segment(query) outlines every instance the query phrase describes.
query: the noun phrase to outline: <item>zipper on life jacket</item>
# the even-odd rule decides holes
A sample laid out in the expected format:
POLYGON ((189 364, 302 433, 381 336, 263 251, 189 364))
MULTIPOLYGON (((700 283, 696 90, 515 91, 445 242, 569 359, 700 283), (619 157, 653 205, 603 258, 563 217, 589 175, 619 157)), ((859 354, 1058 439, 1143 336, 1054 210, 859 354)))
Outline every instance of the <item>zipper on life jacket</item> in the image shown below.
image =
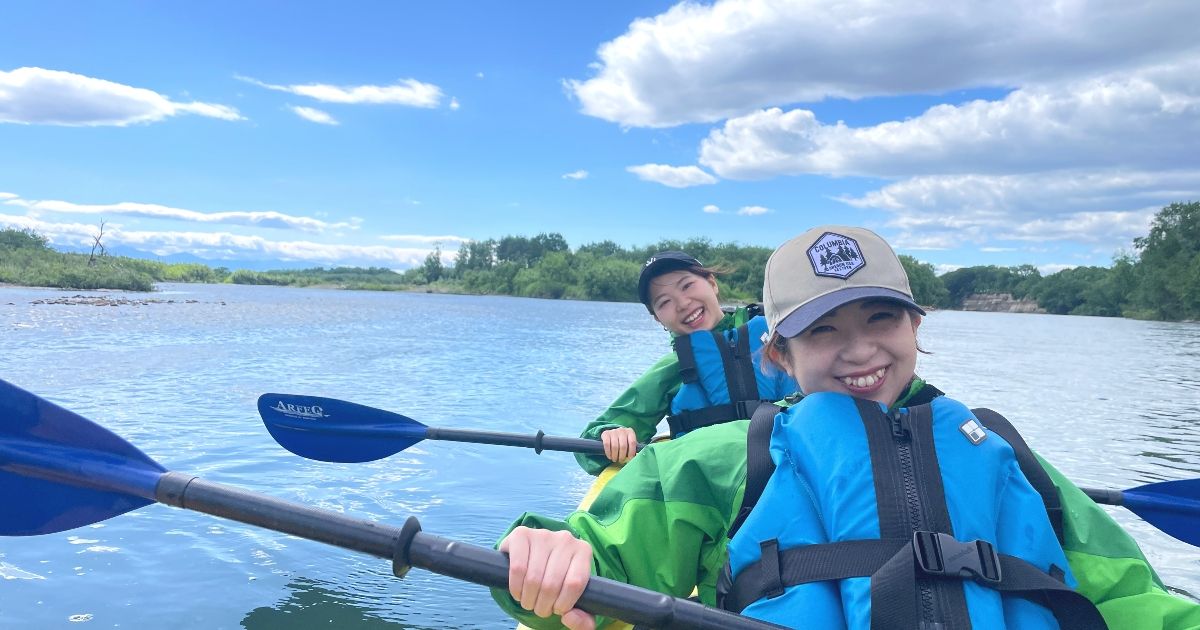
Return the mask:
MULTIPOLYGON (((907 414, 897 410, 890 410, 887 414, 890 421, 892 435, 896 445, 900 468, 905 500, 911 531, 915 532, 924 529, 925 520, 922 509, 922 503, 916 480, 915 464, 912 452, 911 432, 908 426, 907 414)), ((944 625, 937 622, 935 595, 934 590, 927 580, 920 580, 918 584, 919 588, 922 628, 939 628, 944 625)))

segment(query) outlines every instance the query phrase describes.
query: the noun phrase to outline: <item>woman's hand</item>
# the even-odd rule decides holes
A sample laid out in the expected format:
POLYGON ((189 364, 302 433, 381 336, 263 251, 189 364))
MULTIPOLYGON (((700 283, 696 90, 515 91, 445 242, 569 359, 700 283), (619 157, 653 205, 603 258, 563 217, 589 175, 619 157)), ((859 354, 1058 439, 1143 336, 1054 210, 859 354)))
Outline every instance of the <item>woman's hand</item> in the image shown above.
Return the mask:
POLYGON ((600 436, 604 446, 606 457, 614 463, 619 464, 625 463, 632 459, 637 452, 637 436, 632 428, 624 427, 619 427, 603 431, 600 436))
POLYGON ((549 531, 521 526, 516 528, 501 542, 499 549, 509 555, 509 590, 511 595, 524 608, 543 618, 556 614, 560 615, 563 625, 572 630, 595 630, 595 617, 574 607, 591 575, 592 548, 588 543, 576 538, 566 531, 549 531))

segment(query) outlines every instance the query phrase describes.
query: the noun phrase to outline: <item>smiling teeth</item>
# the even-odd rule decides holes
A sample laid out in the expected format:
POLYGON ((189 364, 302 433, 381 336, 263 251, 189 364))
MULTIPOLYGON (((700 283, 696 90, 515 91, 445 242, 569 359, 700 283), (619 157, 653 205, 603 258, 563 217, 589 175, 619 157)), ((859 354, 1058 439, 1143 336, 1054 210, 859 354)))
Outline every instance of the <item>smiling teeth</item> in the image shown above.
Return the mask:
POLYGON ((881 368, 874 373, 865 376, 855 377, 844 377, 840 379, 843 383, 849 387, 864 388, 870 387, 876 384, 883 376, 887 368, 881 368))
POLYGON ((683 320, 683 323, 689 324, 696 320, 701 315, 703 311, 703 306, 695 311, 689 316, 683 320))

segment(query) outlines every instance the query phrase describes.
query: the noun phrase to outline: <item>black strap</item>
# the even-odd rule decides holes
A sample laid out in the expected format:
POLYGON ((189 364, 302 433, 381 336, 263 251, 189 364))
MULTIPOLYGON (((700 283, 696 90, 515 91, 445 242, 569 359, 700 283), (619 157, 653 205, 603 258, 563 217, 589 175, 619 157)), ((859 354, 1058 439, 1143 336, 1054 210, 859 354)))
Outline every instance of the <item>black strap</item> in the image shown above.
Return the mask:
POLYGON ((933 580, 954 582, 959 579, 970 579, 1004 594, 1023 597, 1048 608, 1064 630, 1088 630, 1108 627, 1093 604, 1077 592, 1025 560, 996 552, 991 544, 980 540, 962 543, 947 534, 919 531, 910 539, 880 539, 847 541, 803 546, 778 552, 772 541, 762 544, 763 559, 745 568, 720 600, 719 606, 738 613, 751 603, 781 593, 783 588, 811 582, 871 576, 872 628, 908 630, 919 627, 917 584, 921 581, 933 580))
POLYGON ((1064 542, 1063 521, 1063 510, 1057 488, 1030 448, 1016 429, 1004 416, 990 409, 984 408, 976 408, 971 410, 984 426, 1001 437, 1013 448, 1019 465, 1024 475, 1041 497, 1052 526, 1060 544, 1064 542))
POLYGON ((735 339, 729 340, 723 335, 714 334, 715 340, 719 343, 727 340, 727 346, 731 353, 731 356, 722 355, 725 365, 727 386, 730 401, 748 401, 760 399, 758 383, 750 347, 750 333, 747 324, 743 324, 734 331, 735 339))
POLYGON ((776 468, 769 454, 770 439, 774 424, 774 419, 782 409, 773 403, 758 406, 751 418, 747 436, 747 468, 746 485, 741 506, 737 515, 731 525, 728 536, 731 540, 759 500, 767 482, 776 468))
POLYGON ((679 335, 674 338, 672 343, 678 359, 678 366, 679 374, 683 383, 695 383, 698 379, 698 374, 692 342, 690 335, 679 335))
POLYGON ((771 405, 772 401, 764 400, 740 400, 735 403, 716 405, 700 409, 685 410, 667 417, 667 419, 672 437, 677 437, 681 434, 696 429, 741 419, 751 418, 758 408, 765 405, 771 405))

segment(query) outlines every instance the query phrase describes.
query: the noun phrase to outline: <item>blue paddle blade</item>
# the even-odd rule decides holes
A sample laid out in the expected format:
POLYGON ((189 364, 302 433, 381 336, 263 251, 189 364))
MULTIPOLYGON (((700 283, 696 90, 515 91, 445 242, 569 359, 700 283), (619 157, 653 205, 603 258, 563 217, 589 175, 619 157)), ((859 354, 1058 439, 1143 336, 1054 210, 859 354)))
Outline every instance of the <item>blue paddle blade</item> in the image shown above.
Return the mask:
POLYGON ((270 393, 259 396, 258 405, 260 415, 273 438, 287 450, 306 458, 329 462, 354 463, 378 460, 399 452, 425 439, 427 427, 419 422, 402 415, 341 400, 312 396, 270 393))
POLYGON ((1200 478, 1153 483, 1124 491, 1122 505, 1159 529, 1184 542, 1194 545, 1200 546, 1200 528, 1197 524, 1200 520, 1200 478))
POLYGON ((45 534, 68 530, 110 518, 152 503, 157 482, 165 469, 130 444, 96 424, 0 379, 0 506, 0 535, 13 536, 45 534))

